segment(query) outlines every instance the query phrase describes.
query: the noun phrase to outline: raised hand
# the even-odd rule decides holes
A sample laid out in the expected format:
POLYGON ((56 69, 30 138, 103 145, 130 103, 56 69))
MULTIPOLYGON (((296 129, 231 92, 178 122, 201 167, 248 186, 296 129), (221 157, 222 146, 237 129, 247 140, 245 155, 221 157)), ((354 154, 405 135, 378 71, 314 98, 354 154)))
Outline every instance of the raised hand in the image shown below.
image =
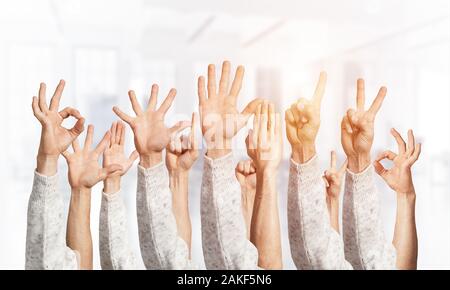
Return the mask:
POLYGON ((171 89, 168 95, 159 108, 156 110, 158 90, 160 90, 156 84, 152 86, 151 94, 147 108, 144 111, 138 102, 134 91, 129 91, 129 97, 134 111, 136 115, 134 118, 121 111, 117 106, 112 109, 118 116, 132 128, 134 135, 134 140, 135 146, 140 156, 140 162, 141 166, 148 168, 161 162, 162 160, 162 152, 169 142, 172 134, 181 130, 189 126, 189 122, 179 122, 171 128, 165 127, 164 120, 165 115, 171 106, 176 95, 176 89, 171 89))
POLYGON ((324 94, 327 80, 327 74, 321 71, 315 91, 311 100, 301 98, 295 103, 285 112, 286 128, 287 137, 292 147, 292 158, 299 163, 305 163, 315 155, 315 141, 320 125, 320 112, 322 99, 324 94))
POLYGON ((256 169, 254 165, 252 160, 241 160, 237 165, 235 169, 235 174, 238 181, 241 186, 241 188, 245 188, 251 190, 255 190, 256 188, 256 169))
POLYGON ((176 132, 172 134, 171 141, 167 147, 166 154, 166 165, 169 172, 185 172, 189 171, 192 166, 197 159, 199 154, 198 149, 198 141, 195 134, 195 125, 198 121, 197 113, 193 113, 192 116, 190 136, 182 135, 181 136, 176 132))
POLYGON ((421 143, 417 144, 416 145, 412 129, 408 131, 408 144, 406 144, 402 137, 395 129, 391 129, 391 133, 396 140, 398 147, 398 154, 388 150, 381 153, 373 163, 375 170, 395 192, 399 193, 408 194, 415 193, 412 178, 411 167, 419 158, 421 150, 421 143), (379 162, 384 159, 387 159, 393 162, 393 166, 389 169, 387 169, 379 162))
POLYGON ((256 99, 249 103, 241 113, 237 108, 237 98, 241 89, 244 72, 244 67, 240 66, 237 68, 234 79, 230 88, 230 63, 226 60, 222 66, 222 71, 218 91, 216 85, 216 79, 215 66, 211 64, 208 67, 208 76, 207 91, 205 87, 205 79, 202 75, 198 80, 198 91, 202 132, 207 145, 207 155, 212 158, 216 158, 225 155, 231 151, 231 143, 232 139, 241 128, 245 126, 249 118, 254 112, 261 100, 256 99))
POLYGON ((337 168, 336 155, 336 151, 331 151, 331 155, 330 168, 324 172, 324 176, 323 177, 326 185, 327 191, 327 197, 330 199, 338 199, 341 191, 342 179, 346 170, 348 163, 347 159, 339 169, 337 168))
POLYGON ((46 85, 41 82, 38 97, 33 96, 32 107, 34 116, 38 119, 42 126, 40 144, 38 154, 38 162, 37 171, 42 174, 47 175, 52 175, 56 173, 57 161, 60 154, 65 151, 76 138, 83 132, 85 120, 78 111, 72 108, 68 107, 58 112, 60 100, 64 89, 65 83, 62 79, 58 85, 54 93, 49 106, 46 101, 46 85), (63 120, 73 116, 77 121, 73 128, 69 129, 62 126, 63 120))
POLYGON ((106 149, 103 154, 103 167, 107 168, 112 165, 120 165, 122 168, 122 170, 115 173, 106 178, 104 182, 104 193, 114 193, 120 191, 120 182, 121 176, 125 175, 139 155, 135 149, 129 157, 126 156, 124 151, 125 143, 125 135, 126 129, 123 123, 119 121, 112 124, 110 131, 111 132, 110 137, 109 145, 106 149))
POLYGON ((330 223, 333 228, 339 233, 339 197, 341 189, 342 181, 344 174, 348 164, 347 159, 344 163, 339 169, 337 168, 336 155, 335 151, 331 151, 331 155, 330 168, 324 172, 323 180, 324 178, 326 189, 326 201, 329 214, 330 218, 330 223))
POLYGON ((282 155, 282 141, 281 122, 279 114, 275 114, 274 104, 266 101, 262 104, 258 105, 254 120, 253 129, 249 133, 246 140, 247 150, 248 155, 252 159, 257 171, 276 170, 281 161, 282 155))
POLYGON ((241 160, 237 165, 235 169, 235 174, 237 179, 240 184, 241 188, 242 202, 242 207, 243 213, 247 228, 247 235, 250 239, 250 232, 254 201, 256 192, 256 169, 254 165, 252 160, 241 160))
POLYGON ((343 119, 341 125, 341 140, 343 148, 348 158, 349 164, 349 170, 355 173, 363 171, 370 163, 370 152, 374 137, 374 123, 376 115, 380 108, 386 95, 387 91, 386 87, 381 87, 377 95, 369 109, 365 111, 365 84, 363 79, 359 79, 357 82, 357 110, 349 109, 343 119))
POLYGON ((68 173, 69 179, 69 183, 72 189, 89 189, 99 182, 119 172, 123 171, 123 167, 118 164, 112 164, 102 168, 99 164, 99 158, 109 146, 111 135, 110 131, 107 131, 103 138, 94 150, 91 150, 93 139, 94 127, 89 124, 84 147, 81 149, 77 139, 73 141, 73 154, 66 151, 62 153, 67 161, 69 170, 68 173))
POLYGON ((265 269, 282 269, 280 228, 278 206, 278 196, 276 183, 277 179, 277 168, 281 162, 282 152, 282 138, 281 119, 279 114, 275 113, 274 105, 265 100, 263 104, 259 104, 255 114, 253 127, 246 139, 247 151, 256 169, 256 190, 252 214, 251 216, 250 241, 255 245, 258 250, 259 255, 258 260, 258 266, 265 269))

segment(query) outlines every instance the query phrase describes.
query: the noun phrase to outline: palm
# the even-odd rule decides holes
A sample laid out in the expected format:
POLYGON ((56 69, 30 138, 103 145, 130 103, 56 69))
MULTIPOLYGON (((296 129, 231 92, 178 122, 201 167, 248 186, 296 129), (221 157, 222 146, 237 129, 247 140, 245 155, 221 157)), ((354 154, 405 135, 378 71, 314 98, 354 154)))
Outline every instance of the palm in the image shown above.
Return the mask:
POLYGON ((134 140, 137 151, 141 154, 147 154, 151 152, 160 152, 165 148, 168 143, 170 139, 170 130, 165 126, 163 118, 164 116, 158 112, 151 112, 151 114, 147 114, 137 117, 133 122, 133 132, 135 137, 134 140))
POLYGON ((136 149, 140 155, 150 154, 156 152, 162 152, 169 142, 172 133, 183 129, 187 127, 187 122, 179 122, 174 126, 170 128, 166 127, 164 123, 164 118, 172 103, 176 94, 176 89, 171 89, 168 95, 159 108, 160 109, 156 109, 158 90, 159 90, 157 85, 153 85, 148 106, 145 111, 141 107, 135 95, 134 91, 129 91, 129 97, 136 117, 134 118, 122 112, 119 108, 115 107, 113 109, 116 114, 132 128, 134 135, 134 140, 136 149))
POLYGON ((120 165, 123 169, 120 173, 120 175, 124 175, 129 169, 137 157, 134 153, 133 155, 129 158, 125 155, 123 146, 117 144, 113 144, 110 148, 106 149, 104 153, 103 164, 104 167, 107 167, 111 165, 120 165))
POLYGON ((109 164, 101 167, 98 162, 100 155, 103 154, 109 145, 111 135, 110 130, 106 133, 101 141, 94 150, 90 149, 93 139, 94 129, 92 125, 89 125, 84 148, 80 148, 77 139, 72 144, 74 152, 71 154, 66 151, 63 154, 67 161, 69 170, 68 171, 68 175, 69 183, 72 188, 90 188, 102 180, 106 179, 107 177, 118 173, 123 170, 122 166, 115 164, 109 164))
POLYGON ((256 107, 262 101, 257 99, 249 103, 243 111, 239 112, 237 108, 237 98, 241 89, 244 73, 244 69, 241 65, 237 68, 234 79, 230 87, 230 63, 226 60, 222 66, 222 71, 219 85, 217 90, 216 83, 215 65, 208 65, 208 82, 206 91, 204 77, 200 77, 198 81, 198 90, 201 119, 202 132, 209 148, 222 149, 229 146, 229 140, 233 138, 241 128, 245 126, 250 115, 253 114, 256 107))
POLYGON ((74 136, 70 134, 69 130, 63 127, 62 126, 63 118, 56 112, 50 111, 46 113, 45 120, 43 127, 42 136, 42 148, 41 146, 42 153, 50 155, 56 155, 61 153, 65 151, 70 145, 73 141, 74 136))
POLYGON ((75 155, 69 159, 68 163, 69 167, 69 183, 72 188, 86 187, 89 188, 93 187, 99 181, 100 173, 101 169, 96 158, 90 154, 81 154, 75 155))
POLYGON ((245 119, 245 117, 241 115, 234 104, 230 100, 230 98, 226 97, 224 98, 208 99, 201 107, 201 115, 205 117, 202 118, 202 133, 205 134, 208 132, 213 135, 219 137, 226 139, 230 139, 234 137, 242 126, 245 119), (233 124, 233 126, 227 126, 223 124, 233 124), (238 124, 239 123, 238 127, 234 126, 234 124, 238 124))

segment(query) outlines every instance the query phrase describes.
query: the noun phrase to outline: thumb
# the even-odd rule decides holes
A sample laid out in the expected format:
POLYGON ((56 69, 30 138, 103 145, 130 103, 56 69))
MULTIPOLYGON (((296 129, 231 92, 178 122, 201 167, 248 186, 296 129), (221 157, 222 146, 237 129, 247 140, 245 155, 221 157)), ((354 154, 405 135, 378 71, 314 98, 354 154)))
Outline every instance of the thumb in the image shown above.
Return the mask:
POLYGON ((99 181, 103 181, 104 180, 111 175, 115 173, 119 172, 123 170, 123 167, 117 164, 113 164, 111 165, 110 165, 105 168, 100 169, 99 175, 98 177, 99 181))
POLYGON ((253 143, 253 130, 251 129, 249 129, 248 134, 245 140, 246 145, 247 149, 247 150, 251 150, 255 149, 255 147, 253 143))
POLYGON ((69 130, 69 132, 73 139, 77 138, 84 130, 84 126, 85 120, 84 118, 79 118, 81 119, 78 119, 74 126, 69 130))
POLYGON ((387 172, 387 171, 382 164, 378 161, 374 161, 373 164, 374 168, 376 173, 382 177, 385 178, 385 176, 387 172))
POLYGON ((237 129, 239 130, 244 127, 247 123, 249 118, 254 114, 259 104, 263 103, 264 100, 259 98, 258 98, 247 104, 247 105, 238 117, 236 121, 237 123, 237 129))

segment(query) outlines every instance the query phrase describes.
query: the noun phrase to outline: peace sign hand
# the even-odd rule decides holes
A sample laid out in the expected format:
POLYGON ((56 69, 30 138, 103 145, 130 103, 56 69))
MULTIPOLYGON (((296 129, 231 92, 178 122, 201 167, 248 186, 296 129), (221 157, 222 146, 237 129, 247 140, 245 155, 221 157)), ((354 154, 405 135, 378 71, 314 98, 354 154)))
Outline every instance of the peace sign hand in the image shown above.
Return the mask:
POLYGON ((323 177, 324 179, 327 190, 327 199, 337 199, 339 198, 342 182, 343 177, 346 169, 347 169, 348 162, 347 159, 339 169, 337 168, 336 153, 335 151, 332 151, 331 154, 330 169, 326 170, 323 177))
POLYGON ((369 109, 365 112, 365 84, 363 79, 359 79, 357 82, 357 110, 349 109, 343 119, 341 125, 341 140, 343 148, 348 158, 350 171, 357 173, 363 171, 370 163, 370 152, 374 137, 374 123, 376 115, 380 108, 386 95, 387 91, 386 87, 381 87, 377 95, 369 109))

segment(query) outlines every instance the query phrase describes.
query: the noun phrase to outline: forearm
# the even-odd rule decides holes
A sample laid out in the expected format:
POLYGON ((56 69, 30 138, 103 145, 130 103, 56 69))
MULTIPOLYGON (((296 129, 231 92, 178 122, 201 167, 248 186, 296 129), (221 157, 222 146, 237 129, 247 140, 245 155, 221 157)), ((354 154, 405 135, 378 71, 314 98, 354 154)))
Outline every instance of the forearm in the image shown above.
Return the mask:
POLYGON ((67 245, 74 251, 78 252, 80 259, 80 269, 92 269, 93 265, 92 256, 93 258, 92 240, 90 228, 90 217, 91 195, 91 190, 84 188, 82 189, 72 189, 72 192, 68 217, 66 240, 67 240, 67 245))
POLYGON ((280 227, 278 207, 278 195, 276 189, 276 172, 263 172, 257 174, 257 187, 254 205, 254 211, 252 217, 252 222, 250 234, 250 240, 255 245, 258 250, 259 255, 258 260, 258 266, 264 269, 281 269, 282 267, 280 227))
POLYGON ((150 153, 140 154, 140 160, 139 165, 143 167, 145 169, 147 169, 157 165, 162 162, 162 152, 152 152, 150 153))
POLYGON ((37 172, 42 175, 47 176, 54 176, 57 172, 58 156, 51 156, 42 154, 38 154, 37 158, 37 162, 36 171, 37 172))
POLYGON ((340 232, 339 227, 339 200, 338 198, 330 197, 327 196, 326 203, 327 201, 327 206, 330 218, 330 221, 331 227, 339 233, 340 232))
POLYGON ((190 252, 191 246, 191 237, 192 233, 191 222, 189 211, 188 193, 189 175, 189 171, 169 171, 169 183, 170 189, 172 193, 172 203, 173 211, 175 218, 177 224, 178 234, 187 244, 190 252))
POLYGON ((415 204, 416 196, 414 191, 410 193, 397 193, 397 209, 396 220, 393 243, 397 251, 397 259, 396 264, 398 269, 403 270, 413 270, 417 269, 418 247, 418 243, 415 219, 415 204))
POLYGON ((243 214, 247 229, 247 238, 250 239, 251 221, 253 213, 254 202, 254 198, 256 193, 256 188, 243 185, 241 185, 242 207, 243 214))
POLYGON ((306 163, 310 160, 316 155, 316 150, 314 141, 309 143, 293 146, 291 147, 292 151, 292 158, 296 163, 301 164, 306 163))
POLYGON ((349 155, 347 156, 348 162, 348 168, 351 172, 356 174, 359 173, 363 172, 371 163, 371 161, 370 152, 368 153, 364 153, 353 155, 349 155))
POLYGON ((343 208, 343 233, 345 245, 346 259, 353 265, 355 269, 391 269, 395 268, 396 252, 391 242, 386 241, 380 217, 380 205, 379 196, 374 183, 374 168, 370 165, 360 173, 354 173, 349 169, 346 174, 344 199, 343 208))

